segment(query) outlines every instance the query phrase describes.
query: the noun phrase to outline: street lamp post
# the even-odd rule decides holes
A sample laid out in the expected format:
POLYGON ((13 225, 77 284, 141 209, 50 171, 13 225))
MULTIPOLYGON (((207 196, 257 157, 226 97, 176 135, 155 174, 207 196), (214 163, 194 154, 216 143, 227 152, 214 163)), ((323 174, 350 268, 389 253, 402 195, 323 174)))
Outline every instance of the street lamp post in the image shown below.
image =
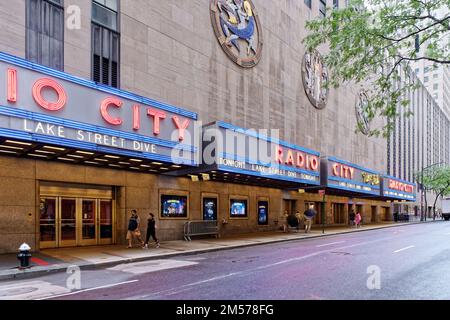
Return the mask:
POLYGON ((325 198, 326 194, 324 191, 323 195, 322 210, 321 214, 322 216, 322 233, 325 234, 325 221, 326 217, 325 213, 326 209, 326 200, 325 198))
POLYGON ((323 198, 321 211, 322 229, 322 233, 325 234, 325 220, 326 214, 325 216, 326 206, 326 189, 325 187, 321 190, 319 190, 319 193, 322 193, 323 198))

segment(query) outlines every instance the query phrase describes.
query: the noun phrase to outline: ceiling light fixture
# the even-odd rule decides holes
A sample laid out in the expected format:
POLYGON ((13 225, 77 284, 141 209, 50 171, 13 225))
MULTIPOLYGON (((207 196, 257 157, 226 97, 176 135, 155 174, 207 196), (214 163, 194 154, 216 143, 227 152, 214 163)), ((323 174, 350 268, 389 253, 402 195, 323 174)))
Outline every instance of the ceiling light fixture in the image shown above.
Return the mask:
POLYGON ((94 153, 90 152, 80 151, 76 151, 76 153, 88 155, 94 155, 94 153))
POLYGON ((16 141, 6 140, 5 142, 7 143, 19 145, 29 146, 33 145, 31 143, 27 143, 16 141))
POLYGON ((48 146, 44 146, 43 148, 53 150, 60 151, 64 151, 67 149, 63 148, 48 146))

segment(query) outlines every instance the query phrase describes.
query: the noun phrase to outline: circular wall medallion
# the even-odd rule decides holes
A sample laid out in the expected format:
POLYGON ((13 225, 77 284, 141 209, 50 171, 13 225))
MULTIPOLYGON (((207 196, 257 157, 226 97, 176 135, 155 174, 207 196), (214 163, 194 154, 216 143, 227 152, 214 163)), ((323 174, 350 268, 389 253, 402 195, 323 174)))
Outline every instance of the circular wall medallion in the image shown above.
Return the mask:
POLYGON ((253 67, 260 61, 263 44, 263 39, 261 26, 257 12, 251 0, 211 0, 210 11, 213 29, 216 36, 225 53, 238 65, 247 68, 253 67))
POLYGON ((320 54, 317 51, 305 52, 302 64, 302 77, 304 88, 310 102, 318 109, 322 109, 326 106, 328 98, 329 90, 325 85, 328 80, 328 70, 320 54))
POLYGON ((366 91, 362 90, 358 92, 357 99, 355 106, 355 110, 358 127, 361 132, 365 135, 368 135, 370 131, 369 119, 367 111, 368 103, 369 105, 369 100, 366 91))

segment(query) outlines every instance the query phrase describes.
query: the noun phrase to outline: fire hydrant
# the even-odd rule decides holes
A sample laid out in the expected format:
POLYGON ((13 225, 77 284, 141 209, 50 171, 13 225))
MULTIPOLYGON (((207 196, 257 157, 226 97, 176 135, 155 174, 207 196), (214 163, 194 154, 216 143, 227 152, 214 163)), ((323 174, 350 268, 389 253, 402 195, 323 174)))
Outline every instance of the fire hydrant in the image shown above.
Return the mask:
POLYGON ((20 264, 19 269, 23 269, 30 268, 30 262, 31 254, 30 252, 31 248, 28 244, 24 243, 20 246, 19 251, 19 253, 17 257, 20 262, 20 264))

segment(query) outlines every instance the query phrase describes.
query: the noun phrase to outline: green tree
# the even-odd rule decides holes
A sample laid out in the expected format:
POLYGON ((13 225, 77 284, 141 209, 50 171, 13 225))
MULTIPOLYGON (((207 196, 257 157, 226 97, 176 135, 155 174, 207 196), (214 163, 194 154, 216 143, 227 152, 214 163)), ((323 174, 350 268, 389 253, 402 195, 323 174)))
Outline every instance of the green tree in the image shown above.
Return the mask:
POLYGON ((369 99, 365 109, 369 121, 378 116, 384 117, 383 125, 378 128, 372 128, 368 134, 388 136, 393 126, 393 121, 401 112, 407 116, 411 114, 407 107, 409 103, 408 97, 411 91, 417 88, 418 84, 409 77, 411 61, 429 60, 436 66, 441 64, 450 65, 450 0, 350 0, 348 7, 328 11, 327 17, 308 21, 306 23, 309 34, 303 41, 308 50, 313 50, 326 45, 327 50, 321 50, 331 74, 327 86, 338 87, 345 83, 360 84, 367 88, 369 99))
MULTIPOLYGON (((435 219, 436 213, 436 205, 437 201, 440 196, 445 196, 450 195, 450 167, 446 166, 444 167, 434 168, 432 167, 419 172, 415 174, 415 178, 417 182, 421 184, 425 192, 430 191, 434 193, 435 197, 433 205, 433 216, 435 219)), ((427 202, 426 195, 425 198, 425 208, 428 208, 427 202)))

